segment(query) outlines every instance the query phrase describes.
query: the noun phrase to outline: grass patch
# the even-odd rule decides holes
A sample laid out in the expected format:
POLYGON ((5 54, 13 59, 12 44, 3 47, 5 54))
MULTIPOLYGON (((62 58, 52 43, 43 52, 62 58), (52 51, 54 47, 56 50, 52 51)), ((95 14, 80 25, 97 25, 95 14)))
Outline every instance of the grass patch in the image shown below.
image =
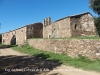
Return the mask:
POLYGON ((94 39, 99 40, 100 38, 99 36, 70 36, 72 37, 60 38, 29 38, 32 39, 53 39, 51 40, 56 39, 92 39, 96 40, 94 39))
POLYGON ((57 54, 50 52, 42 50, 36 49, 32 47, 27 44, 25 46, 21 47, 21 48, 17 46, 11 48, 13 48, 13 49, 21 52, 26 53, 32 56, 37 56, 37 57, 49 60, 55 61, 59 62, 58 61, 61 63, 65 64, 66 65, 73 66, 77 68, 81 68, 87 70, 94 70, 100 72, 100 60, 91 60, 88 58, 81 55, 79 55, 79 58, 73 58, 63 53, 64 54, 57 54))
POLYGON ((100 37, 98 36, 81 36, 75 37, 77 36, 73 36, 69 38, 76 39, 100 39, 100 37))

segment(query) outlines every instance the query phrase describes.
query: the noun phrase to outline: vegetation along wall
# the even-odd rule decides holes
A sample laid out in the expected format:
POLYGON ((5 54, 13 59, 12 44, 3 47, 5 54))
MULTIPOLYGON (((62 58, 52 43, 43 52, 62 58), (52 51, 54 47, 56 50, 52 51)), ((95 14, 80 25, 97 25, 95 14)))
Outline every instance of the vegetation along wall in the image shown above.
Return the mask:
POLYGON ((87 57, 94 59, 95 58, 99 58, 100 60, 100 40, 94 40, 90 39, 92 40, 86 39, 70 39, 72 40, 68 39, 28 39, 28 43, 29 45, 34 47, 38 49, 50 51, 56 53, 65 53, 69 55, 70 56, 75 57, 79 56, 77 55, 80 54, 87 57))

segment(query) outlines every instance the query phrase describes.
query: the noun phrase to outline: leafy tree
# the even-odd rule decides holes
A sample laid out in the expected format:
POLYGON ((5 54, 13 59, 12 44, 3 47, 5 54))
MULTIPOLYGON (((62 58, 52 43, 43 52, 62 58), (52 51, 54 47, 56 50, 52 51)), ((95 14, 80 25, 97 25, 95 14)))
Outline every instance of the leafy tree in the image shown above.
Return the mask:
POLYGON ((97 32, 100 37, 100 16, 98 17, 94 17, 94 20, 97 32))
POLYGON ((98 35, 100 36, 100 0, 89 0, 90 6, 89 6, 94 12, 98 14, 98 17, 94 17, 95 24, 98 35))
POLYGON ((99 15, 100 15, 100 0, 89 0, 90 6, 89 6, 93 11, 99 15))

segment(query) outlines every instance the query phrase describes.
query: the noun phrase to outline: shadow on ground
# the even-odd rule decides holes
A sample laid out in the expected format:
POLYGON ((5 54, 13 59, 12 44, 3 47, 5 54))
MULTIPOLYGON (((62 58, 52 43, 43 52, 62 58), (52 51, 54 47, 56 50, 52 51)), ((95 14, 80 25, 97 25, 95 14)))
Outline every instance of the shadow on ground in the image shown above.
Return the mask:
MULTIPOLYGON (((52 70, 54 69, 52 68, 54 68, 61 65, 61 63, 59 63, 59 60, 54 61, 48 60, 46 59, 50 56, 48 55, 42 54, 38 54, 33 57, 32 55, 32 57, 28 56, 11 56, 13 55, 9 56, 0 56, 0 75, 39 75, 43 73, 43 75, 47 75, 48 72, 52 70)), ((56 73, 52 74, 49 75, 59 75, 56 73)))
POLYGON ((0 49, 1 49, 9 48, 14 47, 18 45, 2 45, 1 47, 0 45, 0 49))

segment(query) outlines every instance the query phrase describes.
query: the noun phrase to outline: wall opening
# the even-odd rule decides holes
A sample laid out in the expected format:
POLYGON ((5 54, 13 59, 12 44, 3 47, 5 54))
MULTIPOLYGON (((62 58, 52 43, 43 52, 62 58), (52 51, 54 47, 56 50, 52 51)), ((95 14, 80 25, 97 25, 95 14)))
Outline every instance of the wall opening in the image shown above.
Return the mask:
POLYGON ((11 45, 16 45, 16 36, 14 34, 10 42, 11 45))
POLYGON ((50 36, 52 35, 48 35, 48 38, 52 37, 50 36))
POLYGON ((77 29, 77 24, 75 24, 75 29, 77 29))

